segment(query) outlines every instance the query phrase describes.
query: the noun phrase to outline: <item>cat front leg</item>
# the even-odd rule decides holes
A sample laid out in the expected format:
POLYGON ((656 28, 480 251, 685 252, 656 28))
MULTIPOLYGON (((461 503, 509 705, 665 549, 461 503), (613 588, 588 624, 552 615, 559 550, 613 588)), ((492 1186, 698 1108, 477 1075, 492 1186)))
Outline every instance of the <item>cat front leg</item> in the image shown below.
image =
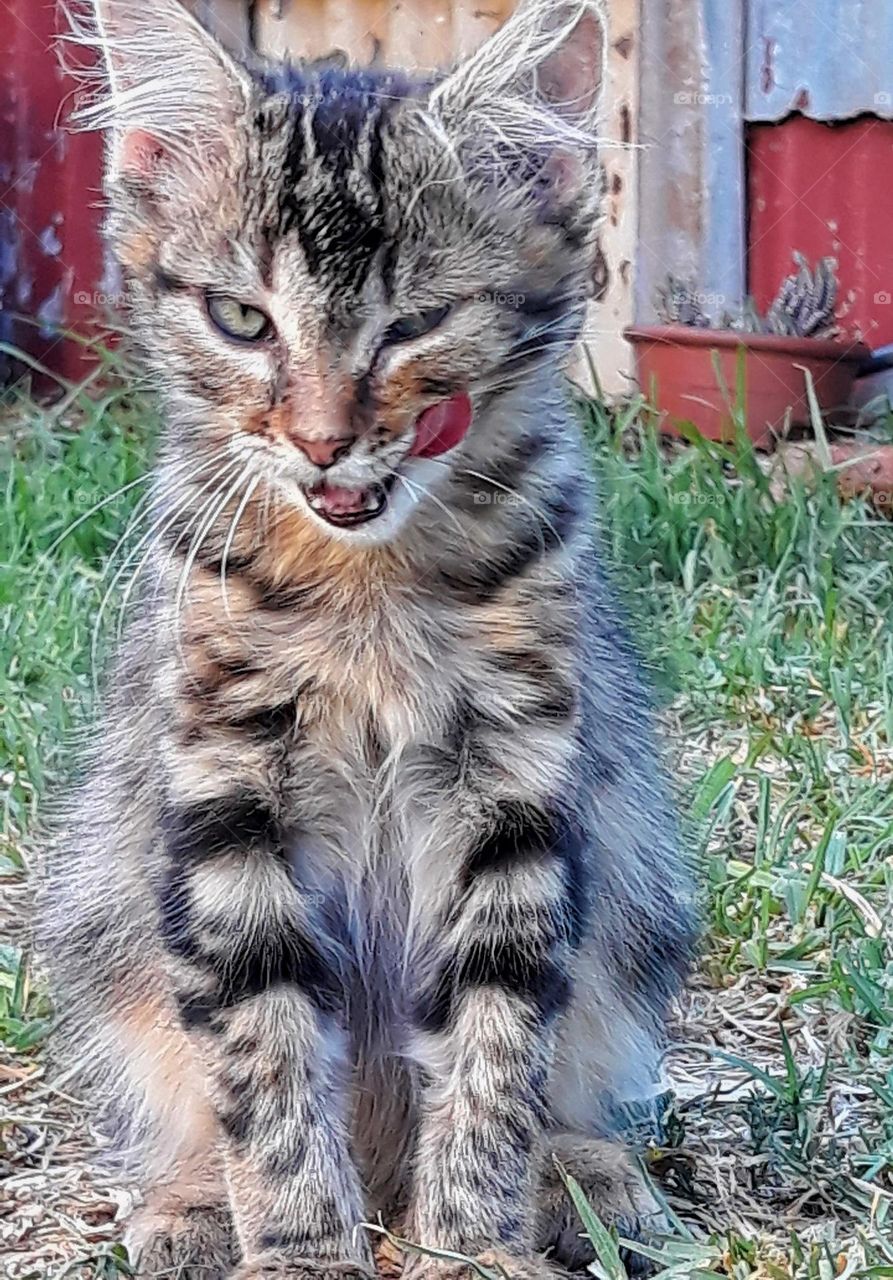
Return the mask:
POLYGON ((218 1119, 225 1172, 242 1259, 237 1280, 283 1277, 358 1275, 372 1269, 366 1243, 354 1230, 363 1217, 360 1183, 348 1149, 346 1084, 348 1077, 342 988, 332 946, 314 929, 285 857, 283 833, 265 797, 241 791, 169 808, 165 821, 166 877, 160 893, 161 920, 181 1020, 206 1066, 209 1093, 218 1119))
MULTIPOLYGON (((519 1277, 540 1273, 545 1266, 534 1257, 537 1191, 547 1122, 548 1085, 555 1042, 554 1023, 571 996, 571 961, 581 935, 585 912, 580 875, 584 836, 572 816, 558 808, 518 801, 501 803, 467 857, 436 966, 417 1004, 417 1053, 426 1070, 408 1233, 414 1242, 487 1258, 519 1277)), ((411 1272, 450 1274, 456 1266, 422 1257, 411 1262, 411 1272)))

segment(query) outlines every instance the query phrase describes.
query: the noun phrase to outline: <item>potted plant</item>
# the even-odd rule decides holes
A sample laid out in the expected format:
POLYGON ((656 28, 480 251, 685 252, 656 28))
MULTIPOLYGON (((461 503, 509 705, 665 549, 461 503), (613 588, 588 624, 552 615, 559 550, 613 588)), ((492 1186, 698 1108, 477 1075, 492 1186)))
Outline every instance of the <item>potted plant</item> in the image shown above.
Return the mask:
POLYGON ((838 290, 835 260, 824 258, 813 271, 801 254, 794 255, 798 270, 784 281, 774 302, 763 316, 750 299, 737 313, 724 313, 716 323, 706 314, 693 287, 670 276, 658 299, 660 325, 628 328, 624 333, 635 349, 638 383, 661 412, 666 428, 678 435, 680 424, 693 423, 704 436, 716 440, 734 438, 738 415, 755 444, 763 447, 790 425, 809 425, 810 412, 805 371, 810 373, 820 411, 834 411, 847 403, 859 367, 870 355, 861 342, 844 340, 834 315, 838 290), (735 404, 743 368, 744 405, 735 404))

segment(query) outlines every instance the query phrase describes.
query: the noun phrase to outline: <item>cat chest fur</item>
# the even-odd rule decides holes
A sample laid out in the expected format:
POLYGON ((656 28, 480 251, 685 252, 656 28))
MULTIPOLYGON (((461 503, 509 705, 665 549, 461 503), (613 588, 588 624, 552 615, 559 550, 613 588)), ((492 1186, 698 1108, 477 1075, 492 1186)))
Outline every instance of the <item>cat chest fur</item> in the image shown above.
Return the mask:
MULTIPOLYGON (((528 606, 504 600, 491 610, 471 609, 404 582, 330 580, 319 600, 282 610, 258 609, 257 592, 237 580, 224 592, 216 575, 196 570, 185 618, 159 634, 156 686, 169 713, 167 779, 173 795, 187 800, 242 785, 268 794, 286 821, 338 840, 347 820, 366 849, 383 826, 399 829, 416 809, 426 814, 433 831, 442 812, 451 817, 475 791, 539 794, 562 786, 574 750, 579 684, 577 644, 572 640, 574 617, 563 618, 560 630, 543 586, 543 618, 528 606)), ((444 836, 445 845, 456 846, 456 830, 444 836)))
MULTIPOLYGON (((192 805, 222 791, 260 794, 276 815, 301 914, 315 933, 333 932, 353 973, 362 975, 359 1005, 376 1011, 374 1020, 381 1028, 401 1022, 401 1005, 411 995, 461 871, 465 826, 470 832, 484 779, 468 766, 476 716, 485 712, 480 689, 486 639, 462 614, 421 598, 408 601, 383 593, 367 594, 362 612, 339 607, 337 591, 329 608, 261 612, 240 599, 238 583, 228 589, 226 610, 220 602, 219 583, 204 576, 190 594, 186 644, 165 643, 169 655, 161 685, 167 690, 173 728, 167 744, 168 787, 178 803, 192 805)), ((487 697, 498 693, 491 679, 487 697)))

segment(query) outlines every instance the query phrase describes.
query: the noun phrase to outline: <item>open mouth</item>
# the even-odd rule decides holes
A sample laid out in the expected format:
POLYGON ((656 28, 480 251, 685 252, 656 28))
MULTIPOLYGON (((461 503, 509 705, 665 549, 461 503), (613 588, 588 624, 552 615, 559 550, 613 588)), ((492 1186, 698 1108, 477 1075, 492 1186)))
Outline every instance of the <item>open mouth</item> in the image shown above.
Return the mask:
POLYGON ((307 500, 314 513, 331 525, 338 527, 353 527, 370 521, 381 515, 387 506, 390 493, 396 481, 396 475, 391 475, 382 480, 364 488, 348 488, 321 482, 306 491, 307 500))
MULTIPOLYGON (((387 507, 390 494, 397 480, 396 474, 392 474, 380 481, 358 489, 320 481, 305 490, 307 501, 316 515, 333 526, 347 528, 367 523, 379 517, 387 507)), ((472 420, 471 398, 465 393, 457 394, 430 407, 421 414, 415 423, 415 439, 409 452, 411 457, 432 458, 453 449, 466 435, 472 420)))

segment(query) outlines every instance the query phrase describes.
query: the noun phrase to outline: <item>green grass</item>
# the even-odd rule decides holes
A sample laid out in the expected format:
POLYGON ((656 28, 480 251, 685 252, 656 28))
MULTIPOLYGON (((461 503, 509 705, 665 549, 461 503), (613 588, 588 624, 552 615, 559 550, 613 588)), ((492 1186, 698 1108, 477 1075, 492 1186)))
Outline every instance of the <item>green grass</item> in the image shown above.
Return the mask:
POLYGON ((772 496, 769 480, 751 453, 702 442, 668 461, 649 430, 637 424, 638 448, 631 458, 629 433, 593 405, 589 415, 602 483, 605 532, 639 624, 643 653, 655 668, 674 673, 682 736, 728 735, 729 754, 717 754, 690 801, 695 818, 708 821, 707 906, 714 977, 728 979, 751 969, 810 980, 797 993, 797 1002, 826 995, 881 1029, 893 1025, 883 938, 893 875, 893 527, 861 504, 840 502, 832 476, 811 485, 793 482, 781 503, 772 496), (844 882, 859 898, 840 892, 844 882), (810 984, 820 973, 821 991, 810 984))
POLYGON ((719 1009, 735 1019, 708 1036, 715 1077, 725 1066, 753 1084, 741 1097, 703 1096, 676 1105, 674 1139, 681 1148, 692 1142, 722 1158, 732 1150, 760 1174, 714 1185, 721 1206, 697 1205, 706 1184, 687 1188, 700 1218, 725 1239, 725 1264, 736 1275, 834 1275, 845 1251, 852 1275, 893 1275, 893 1178, 893 964, 890 947, 893 870, 893 527, 861 503, 841 503, 833 476, 788 481, 782 496, 750 450, 698 442, 671 454, 660 448, 640 405, 618 421, 591 404, 586 411, 603 494, 603 527, 647 657, 657 673, 670 673, 675 690, 670 716, 688 809, 700 830, 707 934, 701 984, 704 1021, 719 1009), (763 1201, 778 1215, 764 1236, 794 1235, 773 1262, 773 1248, 742 1226, 763 1201))
MULTIPOLYGON (((583 412, 601 484, 603 534, 647 664, 660 693, 683 805, 696 832, 707 934, 703 961, 681 1034, 700 1047, 678 1047, 668 1061, 679 1094, 667 1121, 666 1145, 649 1154, 680 1229, 658 1254, 667 1277, 722 1275, 830 1280, 831 1276, 893 1276, 893 962, 889 948, 893 878, 893 528, 861 503, 841 503, 832 477, 788 481, 783 495, 749 451, 705 444, 669 450, 658 443, 649 414, 639 404, 616 416, 589 402, 583 412)), ((115 627, 119 592, 106 565, 140 497, 156 422, 144 403, 114 388, 100 399, 72 389, 61 412, 41 410, 25 399, 9 407, 0 538, 0 765, 7 844, 0 872, 16 878, 41 799, 64 766, 65 747, 93 699, 93 659, 115 627), (111 585, 103 622, 96 616, 111 585)), ((47 1014, 16 949, 0 951, 0 1038, 27 1061, 42 1037, 47 1014)), ((604 1274, 618 1280, 624 1267, 615 1248, 592 1223, 604 1274)), ((114 1270, 114 1257, 104 1245, 96 1264, 114 1270)))
MULTIPOLYGON (((33 826, 38 804, 51 778, 58 773, 67 736, 81 723, 92 699, 94 632, 102 601, 111 579, 106 567, 129 516, 142 495, 155 419, 147 404, 115 389, 102 396, 75 395, 60 412, 46 411, 24 396, 3 407, 3 424, 7 430, 0 448, 0 475, 4 476, 0 528, 0 764, 3 775, 1 826, 9 842, 0 855, 18 861, 19 838, 33 826)), ((100 642, 115 612, 112 602, 104 612, 106 627, 100 626, 100 642)))

